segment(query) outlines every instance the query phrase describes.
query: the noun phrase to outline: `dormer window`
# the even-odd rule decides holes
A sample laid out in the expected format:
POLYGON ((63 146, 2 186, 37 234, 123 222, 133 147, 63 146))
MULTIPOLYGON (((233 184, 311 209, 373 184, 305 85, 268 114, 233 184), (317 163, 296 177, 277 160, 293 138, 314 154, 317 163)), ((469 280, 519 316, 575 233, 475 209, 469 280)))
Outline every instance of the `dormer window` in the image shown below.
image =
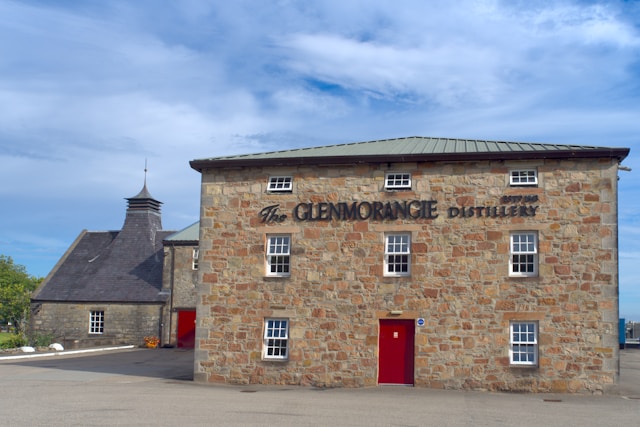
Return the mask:
POLYGON ((510 170, 510 186, 538 186, 538 181, 537 170, 533 169, 523 169, 519 170, 510 170))
POLYGON ((385 189, 392 190, 411 189, 411 173, 404 173, 390 172, 385 174, 385 189))
POLYGON ((292 192, 292 184, 293 178, 290 176, 274 176, 269 178, 268 187, 268 192, 292 192))

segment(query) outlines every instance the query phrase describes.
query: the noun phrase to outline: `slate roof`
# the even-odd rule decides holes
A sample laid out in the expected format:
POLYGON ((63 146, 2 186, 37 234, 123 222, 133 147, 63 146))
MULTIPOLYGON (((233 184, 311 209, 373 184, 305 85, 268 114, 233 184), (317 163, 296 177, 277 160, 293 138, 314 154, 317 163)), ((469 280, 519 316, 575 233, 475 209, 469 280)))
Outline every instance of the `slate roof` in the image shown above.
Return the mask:
POLYGON ((33 302, 55 301, 60 302, 92 302, 151 303, 164 302, 168 296, 159 293, 162 287, 163 255, 163 239, 175 232, 162 230, 158 202, 149 195, 145 188, 138 196, 128 199, 129 204, 124 225, 121 231, 82 232, 43 282, 32 298, 33 302))
POLYGON ((260 153, 191 160, 190 164, 193 169, 200 171, 210 168, 253 166, 268 166, 318 164, 376 163, 418 161, 448 161, 507 159, 576 158, 617 158, 620 162, 628 155, 629 149, 625 148, 514 142, 442 138, 414 137, 401 138, 352 143, 260 153))

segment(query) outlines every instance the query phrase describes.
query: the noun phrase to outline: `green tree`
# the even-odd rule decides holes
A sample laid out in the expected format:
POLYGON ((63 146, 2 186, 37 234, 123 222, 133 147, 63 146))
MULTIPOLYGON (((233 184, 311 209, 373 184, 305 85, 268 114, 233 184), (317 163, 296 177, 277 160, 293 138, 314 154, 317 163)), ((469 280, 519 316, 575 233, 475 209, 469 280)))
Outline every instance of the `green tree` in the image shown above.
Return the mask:
POLYGON ((4 323, 11 322, 14 326, 17 333, 23 333, 28 320, 31 294, 42 280, 28 275, 25 266, 14 264, 12 258, 0 254, 0 321, 4 323))

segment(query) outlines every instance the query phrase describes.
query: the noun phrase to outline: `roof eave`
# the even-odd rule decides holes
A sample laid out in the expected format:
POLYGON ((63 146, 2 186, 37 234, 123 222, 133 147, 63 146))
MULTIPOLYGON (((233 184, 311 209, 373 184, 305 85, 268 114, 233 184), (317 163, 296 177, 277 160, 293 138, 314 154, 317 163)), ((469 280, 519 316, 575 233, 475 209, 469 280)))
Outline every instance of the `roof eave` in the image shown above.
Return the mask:
POLYGON ((169 240, 165 239, 164 241, 163 239, 163 245, 166 246, 196 246, 199 244, 199 240, 169 240))
POLYGON ((150 300, 152 299, 144 300, 138 299, 128 300, 109 299, 87 298, 86 299, 80 298, 67 299, 37 298, 31 298, 30 302, 36 304, 54 303, 59 304, 111 304, 134 305, 151 305, 166 304, 167 300, 167 296, 160 299, 150 300))
POLYGON ((587 150, 533 151, 462 153, 423 154, 409 154, 395 155, 391 154, 379 155, 296 157, 289 157, 253 159, 206 159, 190 161, 190 167, 201 173, 207 169, 218 169, 252 167, 298 166, 309 165, 327 165, 379 163, 427 162, 450 161, 508 160, 559 159, 598 158, 615 158, 620 162, 628 156, 630 150, 626 148, 603 148, 587 150))

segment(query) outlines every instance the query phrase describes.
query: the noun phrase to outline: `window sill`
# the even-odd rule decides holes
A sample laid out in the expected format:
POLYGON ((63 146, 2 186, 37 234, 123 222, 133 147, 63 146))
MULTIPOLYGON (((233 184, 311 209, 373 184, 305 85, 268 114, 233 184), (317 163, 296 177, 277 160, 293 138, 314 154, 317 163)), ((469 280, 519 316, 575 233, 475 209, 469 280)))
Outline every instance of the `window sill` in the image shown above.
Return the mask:
POLYGON ((510 363, 509 366, 509 368, 519 369, 534 370, 539 368, 539 365, 537 364, 530 365, 524 364, 516 364, 510 363))
POLYGON ((511 279, 536 279, 540 277, 539 274, 534 274, 536 275, 509 275, 508 278, 511 279))
POLYGON ((292 277, 289 275, 285 276, 263 276, 264 281, 265 280, 280 281, 284 279, 289 279, 292 277))

